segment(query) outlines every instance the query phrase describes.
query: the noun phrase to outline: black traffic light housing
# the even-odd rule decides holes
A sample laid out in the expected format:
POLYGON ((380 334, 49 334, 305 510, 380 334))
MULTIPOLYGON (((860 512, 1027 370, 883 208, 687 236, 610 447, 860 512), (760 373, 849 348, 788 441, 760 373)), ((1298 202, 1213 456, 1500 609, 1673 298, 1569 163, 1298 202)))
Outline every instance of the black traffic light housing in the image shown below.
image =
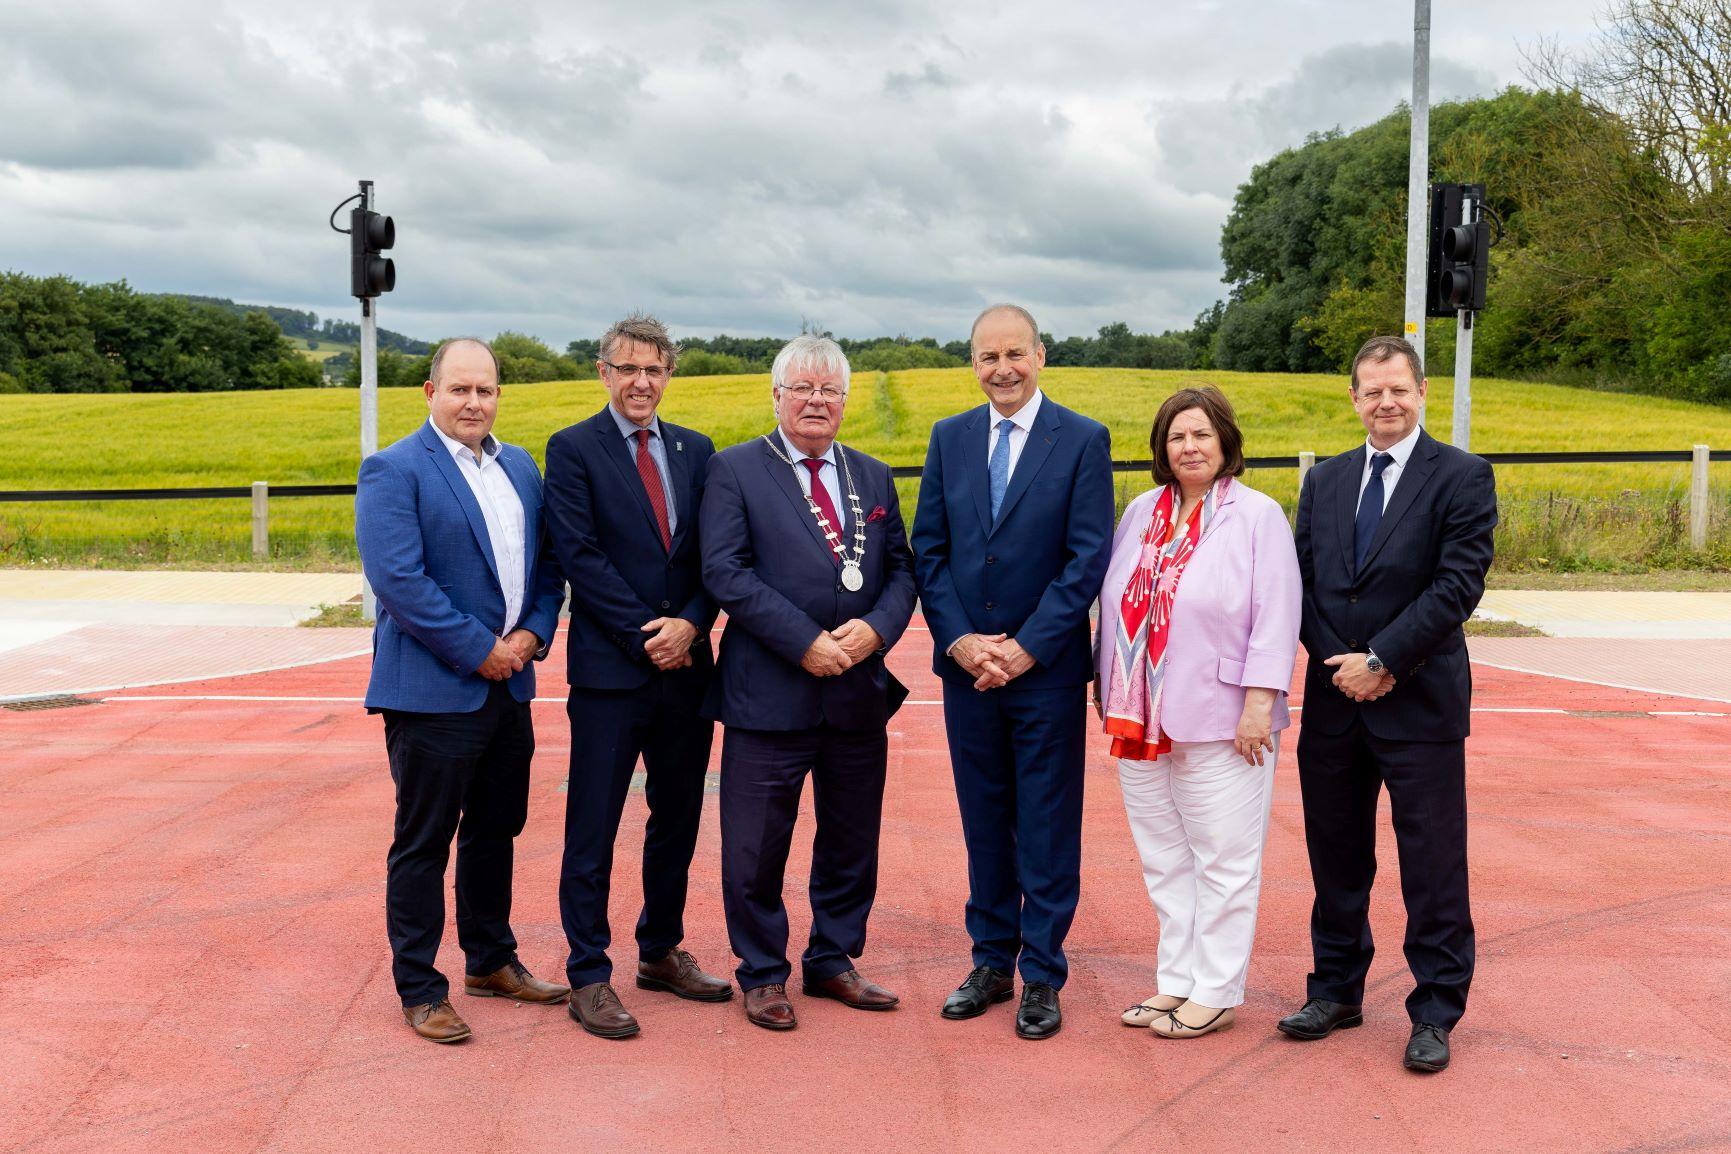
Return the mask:
POLYGON ((358 206, 350 211, 351 265, 351 294, 358 298, 374 298, 393 289, 395 282, 394 261, 380 254, 393 246, 395 241, 394 223, 391 217, 358 206))
POLYGON ((1426 316, 1449 317, 1460 311, 1476 312, 1485 309, 1490 231, 1484 210, 1484 184, 1434 184, 1431 190, 1426 316))

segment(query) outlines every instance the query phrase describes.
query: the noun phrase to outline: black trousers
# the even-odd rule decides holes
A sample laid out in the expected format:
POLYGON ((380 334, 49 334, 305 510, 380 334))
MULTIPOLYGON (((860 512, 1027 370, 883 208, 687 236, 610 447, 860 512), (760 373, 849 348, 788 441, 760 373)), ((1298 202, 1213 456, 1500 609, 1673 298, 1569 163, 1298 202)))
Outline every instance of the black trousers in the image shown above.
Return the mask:
POLYGON ((1378 794, 1388 786, 1407 922, 1403 951, 1417 985, 1405 1003, 1411 1020, 1452 1029, 1464 1013, 1475 961, 1475 939, 1469 904, 1464 741, 1398 742, 1376 738, 1357 720, 1344 734, 1330 735, 1304 726, 1297 749, 1308 852, 1316 894, 1310 923, 1315 969, 1308 977, 1308 997, 1359 1005, 1374 951, 1368 913, 1376 867, 1375 846, 1378 794))
POLYGON ((454 835, 457 845, 455 887, 458 938, 469 975, 489 974, 516 959, 517 943, 509 923, 512 896, 513 840, 524 828, 534 742, 529 704, 517 702, 502 682, 492 684, 483 708, 470 713, 440 715, 383 710, 390 770, 396 785, 395 830, 387 861, 386 914, 396 988, 405 1006, 439 1002, 448 995, 448 983, 435 964, 444 926, 444 876, 454 835))
POLYGON ((698 834, 714 726, 699 714, 705 681, 684 671, 656 674, 644 686, 630 690, 571 689, 567 707, 572 736, 559 905, 570 952, 566 972, 573 989, 612 978, 608 908, 615 841, 634 770, 640 757, 645 768, 645 796, 649 811, 642 857, 643 904, 635 931, 640 961, 658 961, 683 940, 689 870, 698 834))
POLYGON ((792 971, 785 954, 790 930, 783 895, 784 875, 805 777, 812 776, 816 822, 808 891, 812 914, 810 940, 801 960, 804 979, 817 982, 847 971, 864 949, 867 922, 876 894, 880 826, 887 757, 887 729, 848 731, 822 725, 811 729, 782 732, 726 728, 723 746, 720 795, 724 908, 731 947, 740 960, 736 973, 742 991, 786 982, 792 971))

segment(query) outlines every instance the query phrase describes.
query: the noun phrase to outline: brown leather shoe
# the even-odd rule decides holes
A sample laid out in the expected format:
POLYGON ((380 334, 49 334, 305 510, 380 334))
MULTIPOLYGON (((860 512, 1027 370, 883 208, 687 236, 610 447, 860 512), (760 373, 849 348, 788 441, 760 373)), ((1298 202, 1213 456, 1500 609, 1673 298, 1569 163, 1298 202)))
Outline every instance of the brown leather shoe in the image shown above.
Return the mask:
POLYGON ((865 979, 853 968, 822 981, 805 981, 803 991, 807 996, 833 998, 852 1008, 876 1011, 894 1009, 899 1003, 899 997, 886 989, 865 979))
POLYGON ((551 1004, 565 1001, 571 994, 568 986, 537 980, 520 962, 514 960, 486 977, 465 976, 465 994, 478 997, 501 997, 532 1004, 551 1004))
POLYGON ((789 1030, 796 1027, 797 1020, 783 984, 777 983, 745 991, 744 997, 746 1016, 754 1025, 773 1030, 789 1030))
POLYGON ((580 987, 571 994, 568 1011, 572 1019, 594 1036, 611 1039, 627 1038, 641 1031, 638 1022, 623 1006, 609 983, 599 982, 580 987))
POLYGON ((419 1036, 437 1043, 456 1043, 469 1038, 473 1032, 455 1011, 451 1001, 447 998, 436 1004, 424 1004, 403 1008, 404 1015, 409 1024, 419 1036))
POLYGON ((637 988, 670 992, 682 998, 707 1002, 729 1001, 733 995, 733 985, 726 980, 706 973, 698 965, 690 953, 680 948, 674 948, 663 958, 654 962, 639 962, 636 980, 637 988))

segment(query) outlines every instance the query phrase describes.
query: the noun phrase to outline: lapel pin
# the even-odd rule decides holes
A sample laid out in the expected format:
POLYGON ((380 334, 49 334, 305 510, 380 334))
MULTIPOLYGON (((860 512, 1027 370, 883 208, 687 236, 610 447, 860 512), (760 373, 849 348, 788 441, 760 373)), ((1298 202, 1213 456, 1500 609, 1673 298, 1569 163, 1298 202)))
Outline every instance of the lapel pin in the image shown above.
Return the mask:
POLYGON ((683 452, 683 442, 676 440, 675 445, 676 452, 683 452))

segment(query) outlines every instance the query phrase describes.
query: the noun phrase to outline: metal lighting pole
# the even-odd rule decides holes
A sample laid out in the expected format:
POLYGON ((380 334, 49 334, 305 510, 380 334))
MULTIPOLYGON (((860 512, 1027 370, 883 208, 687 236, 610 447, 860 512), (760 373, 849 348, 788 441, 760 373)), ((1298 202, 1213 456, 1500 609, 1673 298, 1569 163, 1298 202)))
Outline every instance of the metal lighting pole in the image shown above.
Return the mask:
MULTIPOLYGON (((1430 0, 1415 0, 1413 50, 1413 87, 1410 134, 1404 335, 1417 351, 1422 366, 1425 353, 1426 279, 1428 244, 1428 85, 1430 38, 1430 0)), ((1421 402, 1420 423, 1424 422, 1424 409, 1421 402)))

